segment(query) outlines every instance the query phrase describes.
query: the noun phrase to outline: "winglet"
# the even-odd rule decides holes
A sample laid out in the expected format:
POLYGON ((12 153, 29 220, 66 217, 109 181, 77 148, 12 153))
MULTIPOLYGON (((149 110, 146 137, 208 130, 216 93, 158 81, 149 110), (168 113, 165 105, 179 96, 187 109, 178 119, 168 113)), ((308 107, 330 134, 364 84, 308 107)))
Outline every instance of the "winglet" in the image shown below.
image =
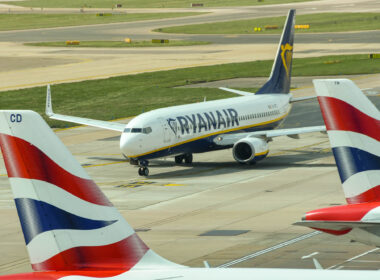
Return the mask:
POLYGON ((50 117, 51 116, 54 114, 52 104, 51 95, 51 91, 50 84, 47 85, 46 100, 46 106, 45 111, 46 115, 50 117))

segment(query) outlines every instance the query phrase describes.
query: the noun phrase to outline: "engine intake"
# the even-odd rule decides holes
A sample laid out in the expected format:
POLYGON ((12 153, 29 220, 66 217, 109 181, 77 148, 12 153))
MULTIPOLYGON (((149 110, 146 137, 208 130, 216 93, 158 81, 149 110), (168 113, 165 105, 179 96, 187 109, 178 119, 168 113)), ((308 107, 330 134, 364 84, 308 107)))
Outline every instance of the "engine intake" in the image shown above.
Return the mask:
POLYGON ((251 163, 257 160, 255 160, 255 159, 258 154, 264 154, 269 151, 268 150, 268 145, 266 141, 262 139, 258 138, 252 138, 248 137, 240 140, 235 143, 232 150, 234 159, 238 162, 241 163, 251 163))

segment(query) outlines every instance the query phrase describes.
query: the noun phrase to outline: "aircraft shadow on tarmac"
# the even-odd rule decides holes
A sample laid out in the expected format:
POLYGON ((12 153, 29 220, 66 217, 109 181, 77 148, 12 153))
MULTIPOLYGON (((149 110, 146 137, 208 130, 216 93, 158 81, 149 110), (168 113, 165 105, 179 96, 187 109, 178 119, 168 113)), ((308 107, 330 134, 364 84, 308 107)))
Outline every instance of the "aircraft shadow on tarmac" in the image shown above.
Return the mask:
POLYGON ((239 164, 233 160, 220 162, 201 162, 195 161, 190 165, 179 165, 184 168, 174 170, 171 168, 178 166, 174 162, 167 160, 155 160, 150 162, 151 172, 150 179, 163 179, 177 177, 187 178, 198 177, 222 174, 229 174, 236 173, 247 170, 271 170, 282 169, 290 167, 304 167, 308 168, 321 167, 334 167, 336 163, 309 163, 312 161, 324 158, 332 155, 331 151, 327 152, 322 152, 318 150, 312 151, 287 150, 286 152, 293 152, 296 154, 286 155, 280 155, 270 156, 265 160, 253 165, 245 165, 239 164), (160 168, 159 172, 155 167, 160 168), (165 171, 165 169, 170 169, 170 171, 165 171))
POLYGON ((88 159, 96 160, 100 160, 114 162, 118 162, 123 161, 128 162, 128 160, 123 157, 122 158, 116 157, 118 158, 112 157, 113 158, 109 157, 88 157, 88 159))

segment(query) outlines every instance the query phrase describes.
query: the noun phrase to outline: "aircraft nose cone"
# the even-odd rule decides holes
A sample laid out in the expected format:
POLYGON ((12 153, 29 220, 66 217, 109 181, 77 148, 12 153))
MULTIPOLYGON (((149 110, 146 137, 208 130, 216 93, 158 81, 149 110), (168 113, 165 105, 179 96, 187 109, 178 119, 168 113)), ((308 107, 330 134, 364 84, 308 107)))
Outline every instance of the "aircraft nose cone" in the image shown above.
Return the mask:
POLYGON ((124 155, 128 156, 129 157, 138 154, 139 144, 138 146, 138 141, 136 137, 136 135, 126 134, 128 133, 124 133, 121 135, 120 142, 120 149, 124 155))

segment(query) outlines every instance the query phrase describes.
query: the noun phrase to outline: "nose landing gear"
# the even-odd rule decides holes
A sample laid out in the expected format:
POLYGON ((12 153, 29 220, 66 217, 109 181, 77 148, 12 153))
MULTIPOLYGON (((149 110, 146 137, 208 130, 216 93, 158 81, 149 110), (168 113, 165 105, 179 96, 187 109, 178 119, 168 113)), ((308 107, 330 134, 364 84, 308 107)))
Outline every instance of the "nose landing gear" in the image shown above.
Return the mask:
POLYGON ((142 160, 138 162, 140 167, 139 166, 138 173, 141 176, 145 176, 146 178, 149 174, 149 170, 147 166, 148 166, 149 162, 145 160, 142 160))

